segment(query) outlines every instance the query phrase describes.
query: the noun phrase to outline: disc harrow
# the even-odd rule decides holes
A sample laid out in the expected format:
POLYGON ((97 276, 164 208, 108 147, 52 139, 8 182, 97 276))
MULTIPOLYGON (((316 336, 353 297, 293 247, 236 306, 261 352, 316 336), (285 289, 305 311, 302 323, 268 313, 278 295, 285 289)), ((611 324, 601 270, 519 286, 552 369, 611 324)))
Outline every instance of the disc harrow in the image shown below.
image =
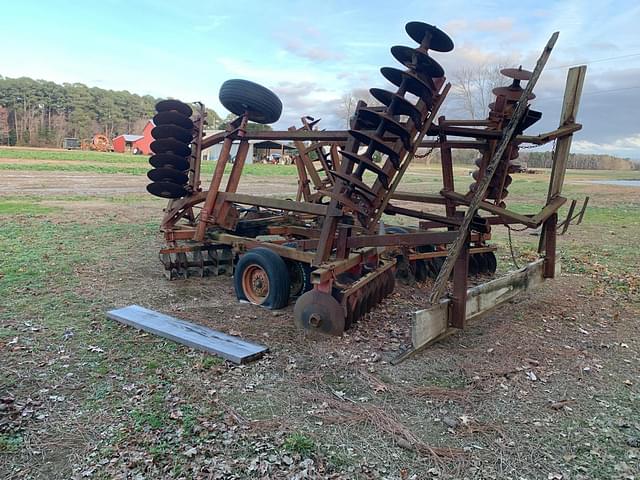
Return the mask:
MULTIPOLYGON (((522 95, 521 81, 526 81, 530 80, 532 73, 519 67, 502 69, 501 73, 508 78, 512 78, 512 83, 508 86, 494 88, 493 92, 496 96, 496 100, 490 104, 489 120, 493 122, 492 128, 498 130, 508 123, 512 116, 515 105, 522 95)), ((508 187, 513 181, 511 174, 521 171, 521 165, 515 161, 519 156, 519 147, 517 141, 512 141, 506 149, 491 181, 484 199, 493 200, 496 205, 502 208, 506 207, 505 200, 509 193, 508 187)), ((479 168, 472 173, 474 181, 469 188, 470 193, 475 192, 478 184, 483 177, 493 150, 485 150, 483 157, 476 160, 475 165, 479 168)), ((530 109, 529 108, 518 128, 518 134, 536 122, 541 118, 541 113, 530 109)), ((536 96, 532 93, 527 96, 528 101, 533 100, 536 96)))
POLYGON ((230 248, 224 246, 208 245, 204 245, 191 248, 164 249, 160 251, 160 260, 164 267, 165 277, 170 280, 181 278, 186 278, 194 276, 201 277, 222 275, 226 274, 231 275, 233 271, 233 255, 230 248))
MULTIPOLYGON (((312 142, 293 141, 298 152, 294 159, 299 175, 298 199, 304 198, 307 202, 318 203, 325 197, 325 193, 333 187, 334 181, 333 175, 339 164, 338 145, 334 142, 310 141, 312 142), (314 187, 314 192, 311 191, 310 186, 314 187)), ((301 118, 303 126, 298 129, 291 127, 289 131, 301 131, 312 132, 321 119, 306 116, 301 118)))
POLYGON ((442 85, 443 68, 427 54, 429 50, 447 52, 453 49, 453 42, 446 34, 434 26, 420 22, 410 22, 406 27, 407 34, 420 45, 416 48, 398 45, 391 48, 392 55, 406 67, 406 71, 388 67, 381 69, 382 75, 396 87, 395 91, 378 88, 369 89, 371 94, 383 107, 360 107, 355 113, 353 127, 348 132, 351 139, 342 153, 341 168, 332 173, 339 180, 334 187, 331 197, 346 206, 350 206, 354 210, 361 225, 367 229, 374 228, 381 213, 380 208, 385 205, 391 193, 394 179, 403 169, 403 165, 413 147, 418 134, 430 115, 434 97, 438 91, 437 85, 442 85), (364 177, 366 172, 373 173, 372 177, 364 177), (388 136, 395 136, 398 140, 389 140, 388 136), (407 94, 413 95, 417 100, 408 98, 407 94))
MULTIPOLYGON (((304 331, 338 335, 362 319, 394 291, 396 279, 423 282, 415 288, 431 288, 429 300, 437 317, 416 316, 411 341, 421 343, 444 327, 464 328, 469 295, 483 295, 488 301, 473 306, 485 308, 495 300, 483 286, 469 290, 469 277, 493 275, 497 269, 496 248, 490 244, 492 227, 522 225, 526 228, 543 227, 539 251, 545 255, 531 269, 550 279, 555 273, 557 214, 565 199, 560 194, 572 134, 581 128, 574 121, 585 68, 571 70, 567 83, 564 105, 574 105, 574 110, 564 112, 559 129, 535 136, 522 133, 540 119, 542 113, 529 109, 533 89, 557 37, 554 33, 533 73, 520 68, 502 69, 510 84, 495 88, 487 119, 449 119, 439 111, 452 87, 444 78, 445 71, 430 53, 449 52, 455 47, 450 37, 436 27, 422 22, 409 22, 404 29, 417 46, 392 46, 390 53, 401 66, 380 69, 390 87, 369 89, 373 103, 358 102, 347 130, 319 130, 317 118, 302 116, 302 127, 284 131, 251 128, 250 122, 267 124, 279 121, 283 104, 273 91, 247 80, 231 79, 221 84, 219 102, 237 117, 226 122, 225 130, 204 135, 205 105, 168 100, 158 103, 154 121, 149 193, 170 199, 161 224, 167 246, 159 253, 167 278, 232 274, 237 299, 275 311, 295 301, 294 323, 304 331), (295 201, 279 195, 259 195, 239 186, 254 142, 292 142, 297 150, 298 189, 295 201), (547 202, 538 214, 508 211, 505 202, 517 171, 520 143, 544 144, 557 139, 561 148, 556 149, 547 202), (434 192, 421 188, 401 191, 396 190, 411 161, 436 148, 440 154, 443 186, 434 192), (472 185, 456 190, 453 149, 479 150, 472 185), (202 152, 216 147, 217 159, 207 186, 201 185, 202 152), (389 217, 398 216, 398 223, 409 227, 384 226, 389 217), (450 307, 443 308, 443 294, 448 290, 450 307)), ((502 285, 502 279, 484 284, 490 289, 502 285)))
POLYGON ((164 198, 175 199, 183 197, 189 193, 188 187, 191 150, 190 145, 194 136, 194 124, 190 117, 193 113, 191 107, 184 103, 174 100, 164 100, 157 103, 156 108, 157 113, 153 119, 155 126, 151 133, 154 140, 151 144, 151 149, 155 155, 150 158, 149 162, 153 168, 147 175, 152 182, 146 187, 151 194, 164 198))

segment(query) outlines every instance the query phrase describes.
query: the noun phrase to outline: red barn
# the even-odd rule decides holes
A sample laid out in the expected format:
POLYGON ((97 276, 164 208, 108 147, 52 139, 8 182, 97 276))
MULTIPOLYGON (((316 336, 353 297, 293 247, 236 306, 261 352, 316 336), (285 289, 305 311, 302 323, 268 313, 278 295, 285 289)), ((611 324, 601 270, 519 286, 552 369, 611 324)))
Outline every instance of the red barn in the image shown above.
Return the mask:
POLYGON ((120 153, 141 153, 149 156, 151 153, 150 145, 154 140, 151 134, 151 131, 155 126, 151 120, 148 121, 143 130, 142 135, 137 135, 125 134, 115 137, 112 142, 113 148, 114 151, 120 153))

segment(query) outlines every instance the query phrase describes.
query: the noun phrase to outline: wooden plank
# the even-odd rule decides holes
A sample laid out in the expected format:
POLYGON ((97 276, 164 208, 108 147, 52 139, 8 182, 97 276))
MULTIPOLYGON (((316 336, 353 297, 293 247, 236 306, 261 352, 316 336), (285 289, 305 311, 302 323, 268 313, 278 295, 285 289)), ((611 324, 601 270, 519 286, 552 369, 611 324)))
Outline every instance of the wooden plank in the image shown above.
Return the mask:
MULTIPOLYGON (((560 128, 574 124, 578 113, 579 105, 587 67, 585 65, 571 68, 568 73, 560 121, 560 128)), ((572 141, 572 134, 559 138, 554 150, 551 177, 548 194, 547 201, 548 202, 561 193, 567 167, 569 154, 572 141)))
MULTIPOLYGON (((544 269, 545 259, 539 259, 516 271, 494 280, 468 289, 467 294, 465 321, 478 317, 503 304, 521 293, 535 288, 544 282, 544 269)), ((422 348, 447 331, 449 327, 451 315, 450 309, 451 299, 443 299, 432 307, 414 312, 412 324, 412 347, 416 350, 422 348)), ((556 275, 560 274, 560 263, 556 262, 556 275)))
POLYGON ((552 215, 558 211, 566 202, 567 198, 561 196, 557 196, 550 202, 537 214, 531 218, 532 221, 539 225, 549 218, 552 215))
POLYGON ((236 364, 246 363, 260 357, 268 351, 268 347, 245 341, 239 338, 202 326, 135 305, 130 306, 106 312, 107 317, 118 322, 143 330, 174 341, 187 346, 217 355, 236 364))
POLYGON ((420 348, 432 340, 443 334, 448 328, 449 308, 450 300, 446 299, 428 309, 418 311, 413 313, 411 335, 412 333, 412 345, 414 349, 420 348))

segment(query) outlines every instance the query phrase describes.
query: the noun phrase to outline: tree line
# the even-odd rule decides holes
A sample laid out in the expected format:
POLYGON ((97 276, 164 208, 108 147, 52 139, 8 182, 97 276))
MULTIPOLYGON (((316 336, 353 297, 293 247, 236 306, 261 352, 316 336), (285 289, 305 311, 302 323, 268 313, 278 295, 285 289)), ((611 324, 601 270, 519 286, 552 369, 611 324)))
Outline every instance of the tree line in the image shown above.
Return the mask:
MULTIPOLYGON (((573 169, 604 170, 640 170, 640 163, 637 163, 628 158, 624 158, 603 154, 592 154, 570 153, 568 161, 568 168, 573 169)), ((551 168, 552 164, 552 151, 532 152, 528 152, 525 150, 520 150, 520 156, 513 161, 529 168, 551 168)), ((480 153, 476 150, 470 149, 453 149, 452 152, 453 163, 460 165, 469 165, 475 167, 475 161, 480 157, 480 153)), ((427 164, 440 162, 440 157, 439 150, 436 149, 426 157, 422 157, 419 150, 417 157, 423 159, 422 161, 427 164)))
MULTIPOLYGON (((124 91, 108 90, 96 87, 89 87, 80 83, 68 83, 58 84, 54 82, 23 77, 19 78, 8 78, 0 76, 0 145, 46 147, 60 147, 64 137, 72 137, 81 139, 90 138, 95 134, 103 134, 110 138, 126 133, 139 134, 148 120, 155 114, 154 106, 160 99, 147 95, 139 95, 124 91)), ((215 128, 222 121, 215 111, 208 109, 208 122, 215 128)))

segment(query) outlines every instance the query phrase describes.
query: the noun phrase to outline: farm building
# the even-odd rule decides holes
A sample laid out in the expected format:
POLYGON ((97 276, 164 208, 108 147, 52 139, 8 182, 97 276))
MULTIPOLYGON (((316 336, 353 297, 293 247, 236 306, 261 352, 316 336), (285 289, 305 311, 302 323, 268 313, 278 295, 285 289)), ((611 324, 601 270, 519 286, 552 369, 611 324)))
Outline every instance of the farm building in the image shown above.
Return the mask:
POLYGON ((151 131, 155 125, 150 119, 145 126, 141 135, 123 134, 115 137, 112 142, 113 148, 114 151, 120 153, 140 153, 145 155, 149 155, 152 153, 150 147, 151 142, 154 140, 151 134, 151 131))
MULTIPOLYGON (((248 154, 245 162, 250 163, 259 162, 264 158, 268 157, 274 154, 278 156, 287 154, 296 149, 280 142, 250 140, 248 154)), ((221 152, 222 144, 217 144, 202 151, 202 160, 217 160, 221 152)), ((239 140, 232 145, 231 155, 232 163, 238 151, 239 140)), ((221 132, 221 130, 205 130, 205 136, 221 132)))

